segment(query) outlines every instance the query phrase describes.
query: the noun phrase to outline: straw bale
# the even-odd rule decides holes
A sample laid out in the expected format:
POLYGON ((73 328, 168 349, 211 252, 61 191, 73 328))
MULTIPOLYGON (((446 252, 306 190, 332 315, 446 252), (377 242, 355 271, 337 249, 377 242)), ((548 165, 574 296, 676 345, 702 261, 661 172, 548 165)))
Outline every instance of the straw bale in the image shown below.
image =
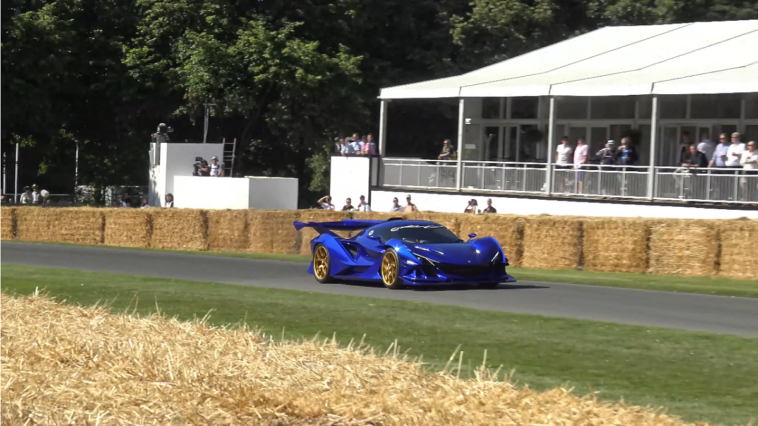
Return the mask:
POLYGON ((717 264, 719 252, 719 221, 711 220, 670 219, 656 222, 651 228, 650 243, 650 262, 649 273, 667 275, 706 276, 715 274, 717 270, 717 264))
POLYGON ((758 220, 751 220, 740 219, 725 221, 720 224, 721 247, 719 275, 730 277, 758 280, 758 261, 756 261, 756 251, 755 242, 758 241, 758 220))
POLYGON ((522 266, 530 268, 553 269, 575 269, 579 265, 581 253, 581 232, 582 220, 574 217, 532 216, 524 217, 523 253, 522 266))
POLYGON ((150 214, 152 222, 152 233, 150 243, 150 247, 154 248, 184 250, 191 250, 202 251, 207 250, 207 231, 206 212, 198 209, 150 209, 150 214))
POLYGON ((250 210, 210 210, 207 212, 208 234, 208 240, 209 250, 220 251, 246 251, 249 245, 249 220, 250 210))
POLYGON ((18 209, 16 213, 17 219, 17 238, 26 241, 39 241, 73 243, 93 245, 103 244, 104 218, 102 209, 88 208, 58 208, 24 207, 18 209))
POLYGON ((583 221, 583 248, 584 270, 612 272, 643 273, 647 272, 648 266, 648 242, 652 221, 647 219, 625 218, 588 218, 583 221))
POLYGON ((521 265, 523 250, 522 246, 523 234, 523 218, 519 216, 513 215, 491 214, 483 215, 461 214, 460 221, 460 234, 462 239, 466 240, 468 235, 472 233, 476 233, 478 237, 490 236, 496 239, 500 244, 510 265, 516 267, 521 265))
POLYGON ((297 254, 301 243, 298 238, 298 232, 294 227, 293 223, 299 220, 299 212, 294 210, 280 211, 254 210, 250 212, 249 221, 249 241, 248 250, 252 252, 261 253, 290 254, 297 254))
POLYGON ((16 214, 16 207, 0 207, 0 214, 1 240, 10 240, 15 238, 16 214))
POLYGON ((115 208, 111 209, 104 209, 105 221, 104 244, 112 246, 133 247, 144 248, 149 247, 151 230, 150 223, 150 216, 148 211, 142 209, 122 208, 115 208))
POLYGON ((1 328, 2 338, 2 420, 9 424, 124 424, 251 424, 274 425, 310 424, 331 425, 491 425, 504 424, 647 425, 664 426, 685 425, 680 418, 621 403, 600 402, 591 396, 580 398, 563 388, 539 392, 514 386, 481 367, 475 380, 456 379, 457 364, 451 372, 426 373, 420 364, 405 360, 395 346, 388 356, 377 356, 358 344, 343 349, 332 339, 295 342, 279 342, 248 328, 218 328, 199 320, 184 322, 160 316, 116 315, 101 307, 82 307, 59 304, 38 295, 16 298, 2 294, 1 328))
MULTIPOLYGON (((354 213, 348 212, 313 209, 312 209, 300 211, 299 221, 306 222, 326 222, 339 221, 352 218, 354 213)), ((318 233, 312 229, 306 228, 300 231, 299 253, 303 255, 311 255, 310 241, 318 235, 318 233)), ((351 235, 346 232, 335 232, 343 237, 348 237, 351 235)))

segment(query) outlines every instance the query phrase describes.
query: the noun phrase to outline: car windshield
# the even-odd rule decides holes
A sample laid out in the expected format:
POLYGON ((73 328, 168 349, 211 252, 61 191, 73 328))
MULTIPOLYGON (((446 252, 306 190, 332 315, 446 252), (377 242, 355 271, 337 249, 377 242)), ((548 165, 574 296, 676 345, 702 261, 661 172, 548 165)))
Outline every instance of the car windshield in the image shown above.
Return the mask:
POLYGON ((390 228, 388 233, 384 234, 390 239, 398 239, 404 242, 413 243, 428 244, 456 243, 461 241, 456 235, 442 225, 433 224, 425 225, 415 225, 402 225, 390 228))

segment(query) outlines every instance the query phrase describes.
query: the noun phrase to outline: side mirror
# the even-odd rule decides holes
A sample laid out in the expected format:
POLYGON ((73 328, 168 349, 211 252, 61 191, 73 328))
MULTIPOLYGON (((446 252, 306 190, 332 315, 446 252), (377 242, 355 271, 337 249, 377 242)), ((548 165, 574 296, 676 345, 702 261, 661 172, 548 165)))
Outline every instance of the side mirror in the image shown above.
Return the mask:
POLYGON ((472 238, 476 237, 477 234, 475 233, 470 233, 472 234, 468 234, 469 239, 474 239, 472 238))

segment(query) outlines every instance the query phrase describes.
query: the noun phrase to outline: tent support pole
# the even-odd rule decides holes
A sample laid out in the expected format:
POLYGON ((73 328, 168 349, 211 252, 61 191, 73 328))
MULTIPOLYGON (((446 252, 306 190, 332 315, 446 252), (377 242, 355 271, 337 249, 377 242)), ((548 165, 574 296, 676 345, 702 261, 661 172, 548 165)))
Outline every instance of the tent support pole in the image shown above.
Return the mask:
POLYGON ((387 106, 388 100, 382 100, 380 103, 380 115, 379 138, 379 146, 378 153, 380 157, 384 157, 386 153, 386 137, 387 115, 387 106))
POLYGON ((656 159, 658 127, 658 95, 654 95, 652 101, 651 133, 650 140, 650 162, 648 171, 647 192, 647 198, 652 201, 654 197, 655 169, 656 159))
POLYGON ((549 196, 552 192, 552 177, 554 142, 555 137, 554 133, 555 123, 555 98, 551 95, 549 99, 548 140, 547 156, 546 175, 546 189, 545 191, 549 196))
POLYGON ((459 102, 458 132, 457 150, 456 171, 456 190, 460 191, 461 187, 462 169, 463 145, 464 121, 464 99, 460 97, 459 102))

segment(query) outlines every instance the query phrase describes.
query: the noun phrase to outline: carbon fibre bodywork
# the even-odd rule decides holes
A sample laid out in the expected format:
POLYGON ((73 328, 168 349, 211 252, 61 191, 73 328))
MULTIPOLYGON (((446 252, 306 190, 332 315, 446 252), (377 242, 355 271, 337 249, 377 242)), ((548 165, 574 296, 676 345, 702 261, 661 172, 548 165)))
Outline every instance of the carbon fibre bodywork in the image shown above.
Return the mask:
POLYGON ((430 221, 392 219, 385 221, 357 220, 344 220, 340 222, 294 222, 295 228, 312 227, 321 234, 310 241, 311 252, 314 256, 307 272, 314 274, 315 253, 318 246, 324 246, 328 253, 328 277, 340 280, 382 282, 382 260, 389 249, 397 255, 397 273, 403 285, 412 286, 457 284, 463 283, 484 284, 510 283, 517 280, 506 272, 508 262, 499 243, 493 237, 473 238, 464 242, 441 225, 430 221), (425 242, 423 231, 446 232, 447 241, 440 243, 431 238, 425 242), (330 230, 355 231, 351 237, 343 238, 330 230), (422 238, 409 237, 408 232, 414 232, 422 238))

